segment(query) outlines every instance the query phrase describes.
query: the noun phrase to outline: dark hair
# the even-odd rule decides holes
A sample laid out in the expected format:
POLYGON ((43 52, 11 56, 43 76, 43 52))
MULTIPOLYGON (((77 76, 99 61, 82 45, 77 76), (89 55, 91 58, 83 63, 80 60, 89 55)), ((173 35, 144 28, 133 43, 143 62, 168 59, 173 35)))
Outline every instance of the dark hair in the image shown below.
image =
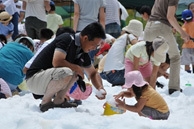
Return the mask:
POLYGON ((75 31, 70 27, 60 27, 62 28, 58 28, 56 32, 56 37, 60 35, 61 34, 66 33, 75 34, 75 31))
POLYGON ((56 5, 50 4, 51 9, 49 10, 51 11, 55 11, 55 6, 56 5))
POLYGON ((17 42, 21 43, 25 45, 30 49, 32 49, 33 52, 34 50, 34 48, 32 44, 27 38, 24 37, 22 38, 17 42))
POLYGON ((95 37, 96 38, 100 38, 105 39, 106 37, 104 29, 101 24, 97 22, 94 22, 90 24, 85 27, 81 32, 81 36, 83 36, 87 35, 88 36, 88 40, 91 41, 93 41, 95 37))
POLYGON ((151 56, 154 51, 153 46, 152 47, 153 42, 146 41, 146 46, 145 44, 146 48, 146 51, 148 55, 149 59, 148 57, 149 61, 150 61, 151 56))
POLYGON ((170 64, 170 60, 169 55, 170 54, 166 53, 166 59, 165 63, 170 64))
POLYGON ((7 39, 5 35, 4 34, 0 34, 0 42, 2 42, 2 41, 6 44, 7 43, 7 39))
POLYGON ((192 2, 188 4, 188 9, 190 9, 191 4, 194 4, 194 2, 192 2))
POLYGON ((40 30, 40 39, 47 39, 45 40, 51 39, 54 34, 54 33, 51 29, 45 28, 44 28, 40 30))
POLYGON ((141 87, 137 87, 136 85, 132 85, 132 88, 135 95, 135 97, 137 100, 140 99, 141 95, 142 97, 142 93, 146 88, 147 90, 148 84, 145 84, 145 85, 141 87))
POLYGON ((151 14, 151 10, 150 6, 144 5, 140 8, 139 13, 142 14, 147 13, 150 17, 151 14))

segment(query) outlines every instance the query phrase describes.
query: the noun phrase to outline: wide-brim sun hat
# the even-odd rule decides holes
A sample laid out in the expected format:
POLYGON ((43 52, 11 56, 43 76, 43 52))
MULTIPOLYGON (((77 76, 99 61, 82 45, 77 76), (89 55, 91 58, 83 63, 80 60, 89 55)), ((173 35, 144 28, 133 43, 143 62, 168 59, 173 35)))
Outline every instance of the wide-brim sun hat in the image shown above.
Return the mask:
POLYGON ((146 84, 148 84, 148 82, 144 81, 144 79, 141 73, 139 72, 141 71, 134 70, 136 71, 131 71, 126 74, 125 77, 125 84, 121 87, 124 88, 130 88, 134 85, 138 87, 142 87, 146 84))
POLYGON ((140 37, 143 31, 143 26, 142 22, 139 21, 135 19, 133 19, 129 21, 128 25, 123 28, 122 29, 122 30, 134 35, 138 37, 140 37))
POLYGON ((154 59, 158 62, 162 62, 161 63, 165 62, 166 58, 166 53, 168 52, 169 48, 169 46, 166 41, 162 36, 160 36, 156 37, 153 41, 153 44, 152 44, 154 51, 154 56, 153 54, 154 59))
POLYGON ((5 23, 9 22, 12 18, 12 17, 8 12, 4 11, 0 13, 0 22, 4 24, 5 23))

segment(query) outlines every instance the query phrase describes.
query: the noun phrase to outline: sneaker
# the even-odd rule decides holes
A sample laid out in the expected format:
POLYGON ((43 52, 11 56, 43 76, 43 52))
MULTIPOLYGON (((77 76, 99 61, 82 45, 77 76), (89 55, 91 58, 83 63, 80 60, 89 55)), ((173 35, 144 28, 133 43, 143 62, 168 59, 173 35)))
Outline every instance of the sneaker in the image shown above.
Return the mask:
MULTIPOLYGON (((169 89, 169 93, 170 95, 179 90, 175 89, 169 89)), ((178 91, 182 92, 184 90, 181 89, 178 91)))

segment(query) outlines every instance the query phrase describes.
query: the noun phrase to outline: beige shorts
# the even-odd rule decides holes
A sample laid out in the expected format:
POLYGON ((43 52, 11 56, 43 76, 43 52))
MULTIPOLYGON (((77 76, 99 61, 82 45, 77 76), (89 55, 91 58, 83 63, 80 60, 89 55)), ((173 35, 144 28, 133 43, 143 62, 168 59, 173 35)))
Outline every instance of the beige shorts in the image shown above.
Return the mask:
POLYGON ((26 80, 27 86, 32 93, 39 95, 44 95, 46 91, 48 85, 51 80, 59 80, 68 76, 73 75, 73 71, 69 68, 65 67, 62 67, 58 68, 52 68, 45 70, 43 70, 35 74, 31 77, 26 80))

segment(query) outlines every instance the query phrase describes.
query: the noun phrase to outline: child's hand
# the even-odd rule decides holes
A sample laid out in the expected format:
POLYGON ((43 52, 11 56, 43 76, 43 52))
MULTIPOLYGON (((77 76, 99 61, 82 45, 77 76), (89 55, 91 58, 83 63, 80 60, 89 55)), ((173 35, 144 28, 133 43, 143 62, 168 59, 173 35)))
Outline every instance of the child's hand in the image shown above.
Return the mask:
POLYGON ((123 101, 119 99, 115 99, 116 103, 116 105, 117 107, 122 109, 125 110, 126 110, 125 105, 126 107, 125 100, 124 98, 123 101))
POLYGON ((115 100, 120 98, 123 99, 124 97, 124 92, 120 92, 118 95, 114 95, 115 100))

